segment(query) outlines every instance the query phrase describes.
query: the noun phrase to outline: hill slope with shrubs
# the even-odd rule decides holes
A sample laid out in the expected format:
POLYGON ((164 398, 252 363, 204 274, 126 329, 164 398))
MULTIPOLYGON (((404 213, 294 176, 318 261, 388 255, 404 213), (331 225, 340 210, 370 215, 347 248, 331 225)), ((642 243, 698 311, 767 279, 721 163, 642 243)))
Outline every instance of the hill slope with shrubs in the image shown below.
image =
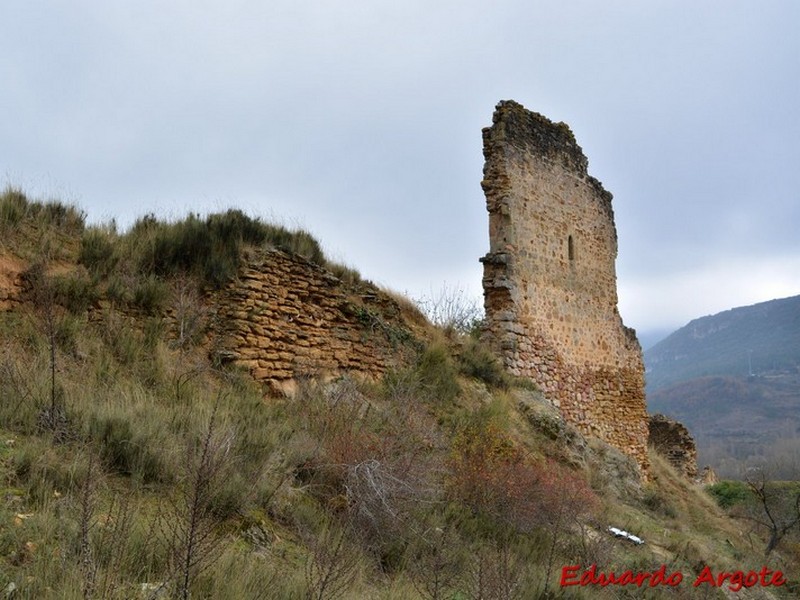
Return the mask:
MULTIPOLYGON (((86 227, 81 212, 61 204, 30 201, 20 191, 8 190, 0 197, 0 256, 19 295, 0 314, 0 591, 10 598, 155 598, 286 599, 369 598, 382 599, 698 597, 690 583, 706 564, 717 570, 760 570, 764 563, 789 573, 789 586, 751 590, 749 597, 793 597, 797 592, 797 549, 788 542, 763 559, 767 532, 728 517, 704 490, 682 479, 655 453, 650 481, 642 485, 631 462, 607 445, 583 437, 565 423, 538 390, 505 374, 491 353, 467 332, 429 325, 414 359, 377 379, 303 380, 292 397, 271 397, 244 372, 214 361, 202 306, 205 291, 235 280, 241 253, 251 247, 276 246, 327 267, 338 277, 359 279, 355 271, 329 264, 312 236, 261 223, 237 211, 167 223, 146 216, 125 233, 112 226, 86 227), (687 581, 679 587, 559 586, 564 565, 593 565, 604 572, 682 571, 687 581), (193 319, 174 318, 187 289, 196 295, 193 319), (641 546, 609 533, 611 525, 645 540, 641 546)), ((704 589, 704 597, 726 597, 717 587, 704 589)))

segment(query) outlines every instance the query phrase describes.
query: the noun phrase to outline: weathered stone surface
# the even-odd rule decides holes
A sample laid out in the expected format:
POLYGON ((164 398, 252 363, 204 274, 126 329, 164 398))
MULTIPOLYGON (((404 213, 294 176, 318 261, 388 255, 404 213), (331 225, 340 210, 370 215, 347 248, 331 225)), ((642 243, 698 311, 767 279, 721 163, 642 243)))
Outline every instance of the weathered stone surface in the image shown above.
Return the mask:
POLYGON ((483 183, 489 217, 490 252, 480 260, 484 266, 483 282, 487 323, 485 338, 498 351, 510 373, 534 380, 566 419, 584 434, 595 436, 635 459, 645 477, 648 469, 647 444, 648 430, 641 349, 634 332, 624 326, 618 312, 615 266, 617 239, 610 194, 587 171, 587 161, 567 125, 554 123, 510 100, 498 103, 491 127, 483 130, 485 164, 483 183))
POLYGON ((265 250, 249 256, 237 279, 210 299, 216 311, 217 333, 221 338, 225 357, 249 370, 254 378, 267 384, 276 392, 290 392, 298 379, 309 377, 328 378, 347 373, 378 377, 389 368, 407 362, 413 352, 415 338, 396 301, 373 287, 347 285, 319 266, 300 257, 275 250, 265 250))
POLYGON ((9 310, 19 305, 23 289, 22 275, 26 265, 19 259, 4 254, 0 254, 0 310, 9 310))
POLYGON ((695 480, 698 475, 696 445, 688 430, 682 423, 672 420, 662 414, 657 414, 650 417, 649 426, 649 443, 672 464, 675 469, 691 480, 695 480))
POLYGON ((699 484, 706 485, 713 485, 719 482, 719 479, 716 473, 711 466, 706 465, 702 470, 697 480, 699 484))

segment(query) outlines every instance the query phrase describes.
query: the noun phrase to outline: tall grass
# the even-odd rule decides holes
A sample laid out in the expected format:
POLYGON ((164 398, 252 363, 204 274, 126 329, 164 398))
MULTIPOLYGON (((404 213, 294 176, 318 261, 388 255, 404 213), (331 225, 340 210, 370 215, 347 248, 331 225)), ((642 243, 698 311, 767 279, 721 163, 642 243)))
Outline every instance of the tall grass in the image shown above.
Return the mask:
POLYGON ((21 190, 8 186, 0 195, 0 229, 7 232, 24 224, 33 224, 43 227, 52 227, 67 233, 78 234, 84 229, 85 221, 85 214, 75 207, 56 200, 42 201, 31 201, 21 190))
POLYGON ((0 249, 9 249, 22 258, 36 260, 48 259, 63 260, 73 260, 77 241, 85 226, 85 214, 75 207, 56 200, 41 201, 31 200, 22 192, 16 188, 8 187, 0 195, 0 249))
POLYGON ((180 274, 194 276, 211 287, 220 287, 234 277, 240 265, 243 250, 248 247, 272 247, 299 255, 317 264, 327 264, 319 243, 307 232, 302 230, 292 231, 278 225, 269 224, 246 215, 241 211, 232 209, 223 213, 210 215, 204 218, 192 213, 182 220, 171 222, 160 221, 150 214, 138 219, 127 233, 119 236, 114 230, 98 227, 87 230, 81 240, 80 262, 93 273, 104 276, 118 267, 141 276, 171 277, 180 274))
POLYGON ((181 273, 193 274, 213 285, 219 286, 233 276, 238 266, 239 254, 243 242, 259 243, 263 240, 254 222, 238 214, 229 213, 227 219, 215 218, 201 219, 195 215, 190 215, 184 220, 170 224, 159 222, 150 217, 139 219, 128 234, 128 241, 136 253, 134 260, 141 272, 164 277, 181 273))

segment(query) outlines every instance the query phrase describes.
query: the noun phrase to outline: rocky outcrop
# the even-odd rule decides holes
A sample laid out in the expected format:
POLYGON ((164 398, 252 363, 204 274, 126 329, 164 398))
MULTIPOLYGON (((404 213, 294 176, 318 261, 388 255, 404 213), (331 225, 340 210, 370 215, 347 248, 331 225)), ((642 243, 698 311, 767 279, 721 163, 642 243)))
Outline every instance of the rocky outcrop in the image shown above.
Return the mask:
POLYGON ((617 239, 610 194, 587 171, 588 162, 568 127, 527 110, 511 100, 498 103, 491 126, 483 131, 485 162, 483 184, 489 216, 489 253, 481 259, 484 266, 483 281, 487 324, 484 337, 503 359, 509 372, 534 380, 565 418, 585 435, 597 437, 635 459, 645 476, 648 467, 647 444, 648 434, 641 349, 633 331, 624 326, 618 312, 615 266, 617 239))
POLYGON ((20 303, 20 297, 23 291, 23 273, 26 267, 24 263, 19 259, 6 255, 0 255, 0 310, 8 310, 16 306, 20 303))
MULTIPOLYGON (((686 426, 661 414, 651 415, 649 422, 649 444, 653 446, 657 452, 664 456, 677 471, 693 481, 698 477, 696 445, 686 426)), ((704 477, 715 477, 712 470, 708 475, 704 470, 704 477)))

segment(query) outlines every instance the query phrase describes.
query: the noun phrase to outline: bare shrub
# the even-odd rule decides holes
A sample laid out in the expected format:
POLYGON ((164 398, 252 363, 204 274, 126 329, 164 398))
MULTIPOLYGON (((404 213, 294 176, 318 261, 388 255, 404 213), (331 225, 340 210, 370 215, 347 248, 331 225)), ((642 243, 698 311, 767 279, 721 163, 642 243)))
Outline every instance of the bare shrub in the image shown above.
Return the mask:
POLYGON ((487 515, 519 531, 528 531, 538 523, 538 505, 532 492, 536 490, 543 475, 540 468, 527 460, 521 448, 493 421, 476 418, 459 430, 453 440, 448 486, 453 496, 468 506, 474 513, 487 515))
POLYGON ((455 536, 449 529, 437 528, 423 539, 424 544, 410 568, 413 575, 412 582, 418 593, 424 598, 432 600, 441 600, 448 598, 458 583, 460 572, 460 562, 456 546, 455 536))
POLYGON ((315 442, 315 447, 309 451, 309 457, 300 468, 298 474, 313 494, 323 499, 329 498, 341 493, 347 465, 358 463, 366 457, 375 454, 375 447, 380 440, 365 427, 365 417, 372 408, 350 380, 343 380, 330 387, 307 381, 302 382, 295 400, 295 407, 299 412, 305 427, 315 442))
POLYGON ((0 395, 3 401, 0 407, 6 427, 20 427, 25 421, 25 416, 28 411, 22 411, 23 405, 27 409, 33 402, 35 395, 30 385, 29 376, 21 367, 21 361, 16 349, 9 346, 5 346, 0 361, 0 395))
POLYGON ((538 522, 549 538, 549 545, 546 553, 544 595, 548 593, 550 579, 556 564, 556 560, 570 538, 573 531, 577 529, 590 518, 598 504, 597 498, 585 480, 553 462, 548 462, 540 475, 535 495, 535 500, 538 510, 538 522))
POLYGON ((348 467, 345 482, 346 495, 350 517, 361 535, 365 544, 378 554, 383 554, 385 549, 399 542, 406 543, 411 536, 418 535, 415 514, 421 507, 434 501, 436 491, 427 486, 425 481, 409 471, 404 471, 389 463, 373 459, 369 459, 348 467))
POLYGON ((195 282, 185 275, 181 274, 176 277, 173 289, 173 301, 171 307, 175 323, 175 345, 182 351, 200 342, 206 327, 209 313, 208 307, 204 304, 195 282))
POLYGON ((188 599, 191 585, 195 578, 218 558, 222 550, 223 538, 219 529, 219 524, 214 514, 214 501, 228 473, 228 467, 231 460, 232 434, 220 430, 216 421, 220 398, 217 397, 202 438, 195 443, 188 444, 183 476, 179 482, 177 494, 168 500, 169 508, 162 516, 160 523, 161 536, 169 548, 171 560, 170 570, 176 595, 184 600, 188 599))
POLYGON ((758 528, 767 532, 768 537, 764 552, 767 557, 774 551, 785 537, 800 527, 800 484, 794 481, 775 481, 769 467, 750 469, 745 478, 751 497, 749 502, 737 505, 734 514, 755 524, 758 528))
POLYGON ((478 301, 473 297, 461 286, 450 286, 445 282, 438 292, 431 291, 431 295, 415 300, 418 306, 431 323, 446 330, 461 334, 468 334, 479 326, 483 318, 483 310, 478 301))
POLYGON ((386 562, 386 554, 406 545, 415 534, 415 514, 435 500, 438 490, 434 480, 442 473, 432 450, 435 444, 434 424, 410 402, 393 403, 386 408, 378 408, 366 400, 353 381, 345 379, 323 388, 306 387, 301 400, 309 431, 318 441, 318 445, 303 467, 309 490, 324 502, 347 514, 350 525, 365 547, 386 562))
POLYGON ((544 552, 545 573, 546 577, 543 593, 547 594, 549 582, 558 556, 564 551, 573 531, 590 517, 597 503, 596 497, 585 480, 550 460, 543 463, 530 461, 519 446, 491 419, 474 419, 460 430, 454 438, 449 487, 454 497, 464 503, 477 515, 487 515, 516 534, 540 530, 546 535, 547 545, 544 552))
POLYGON ((184 390, 191 381, 202 375, 207 368, 207 364, 204 359, 192 356, 191 349, 202 341, 208 322, 209 311, 197 289, 197 283, 185 275, 179 273, 173 286, 171 312, 174 320, 175 338, 171 344, 178 349, 178 359, 174 361, 173 374, 174 395, 175 401, 179 403, 184 400, 184 390))
POLYGON ((93 453, 89 458, 88 471, 80 491, 79 549, 79 561, 82 578, 82 590, 84 599, 91 598, 94 592, 97 569, 97 565, 94 559, 90 542, 89 534, 93 524, 95 508, 95 490, 96 486, 95 475, 95 461, 93 453))
POLYGON ((113 597, 119 586, 119 578, 126 559, 125 543, 130 534, 133 513, 129 505, 129 497, 122 495, 113 496, 110 506, 103 514, 98 514, 98 492, 103 482, 103 475, 95 455, 90 453, 86 476, 79 490, 78 560, 82 583, 82 594, 84 599, 113 597))
POLYGON ((305 574, 307 587, 306 598, 310 600, 334 600, 343 596, 351 586, 358 572, 359 560, 357 551, 348 543, 345 530, 328 527, 312 544, 312 551, 307 560, 305 574))
POLYGON ((521 559, 514 553, 507 541, 496 541, 493 545, 480 547, 473 556, 466 570, 464 578, 464 586, 469 598, 476 600, 517 600, 524 597, 526 591, 524 580, 527 575, 525 565, 521 559))
POLYGON ((57 367, 58 349, 62 338, 59 334, 64 318, 64 310, 58 303, 55 281, 45 273, 45 262, 37 262, 25 274, 29 286, 34 313, 38 326, 47 340, 49 359, 49 402, 42 407, 37 418, 37 428, 53 433, 53 441, 59 443, 65 441, 70 434, 63 389, 57 382, 57 367))

